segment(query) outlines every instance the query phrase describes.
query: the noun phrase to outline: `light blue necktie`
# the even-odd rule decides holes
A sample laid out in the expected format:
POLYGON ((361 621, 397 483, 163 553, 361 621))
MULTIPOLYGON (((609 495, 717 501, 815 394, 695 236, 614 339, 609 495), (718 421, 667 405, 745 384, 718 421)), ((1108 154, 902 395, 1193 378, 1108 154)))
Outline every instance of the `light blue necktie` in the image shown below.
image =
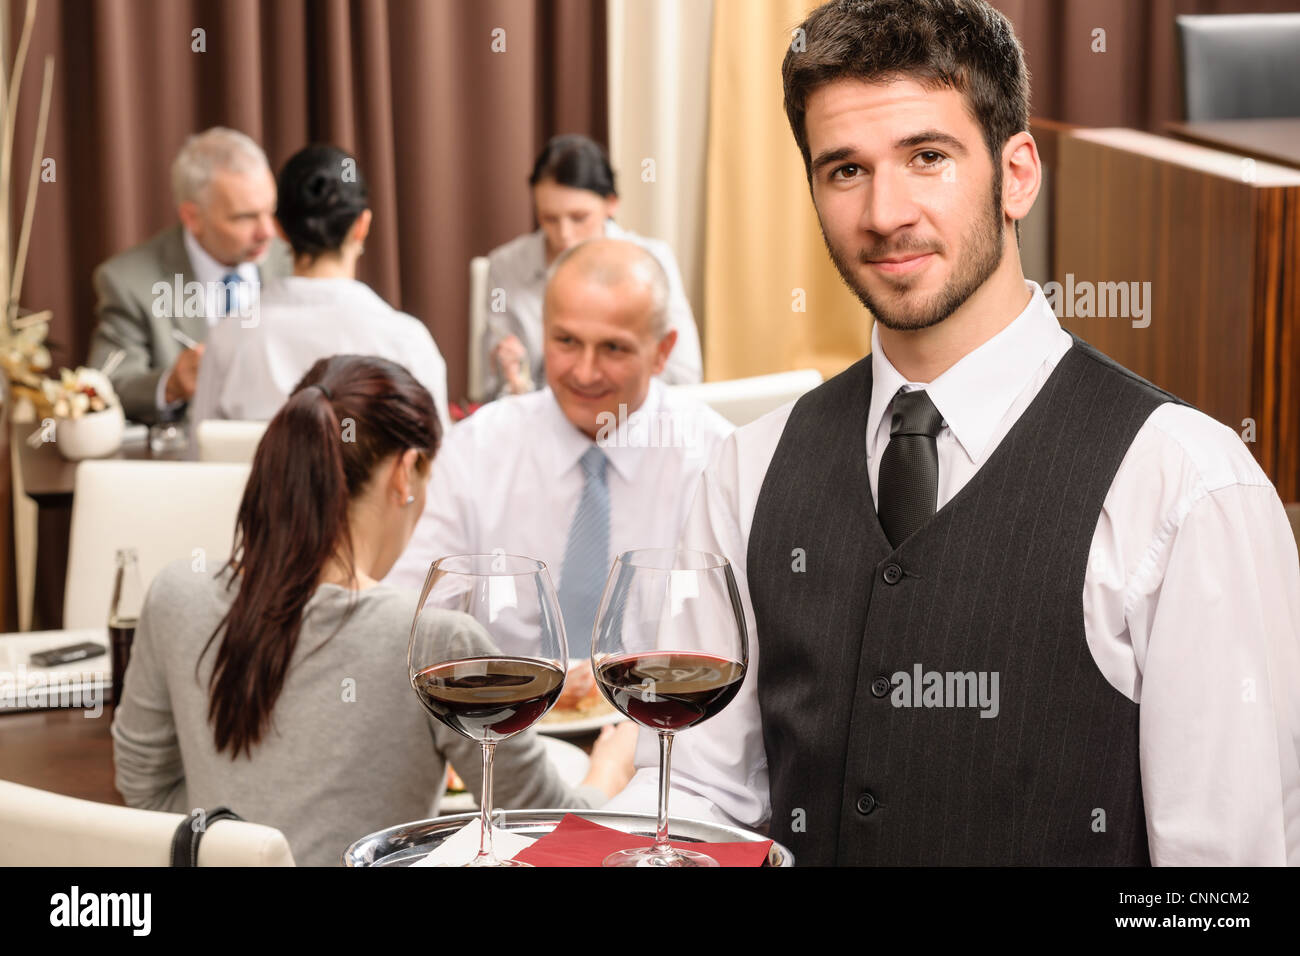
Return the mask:
POLYGON ((564 556, 559 596, 571 660, 589 655, 596 613, 609 569, 610 503, 606 474, 607 459, 600 448, 593 445, 583 455, 580 462, 587 478, 570 530, 564 556))
POLYGON ((225 286, 225 310, 224 315, 231 315, 237 311, 239 286, 242 280, 241 276, 236 272, 231 272, 224 276, 222 281, 225 286))

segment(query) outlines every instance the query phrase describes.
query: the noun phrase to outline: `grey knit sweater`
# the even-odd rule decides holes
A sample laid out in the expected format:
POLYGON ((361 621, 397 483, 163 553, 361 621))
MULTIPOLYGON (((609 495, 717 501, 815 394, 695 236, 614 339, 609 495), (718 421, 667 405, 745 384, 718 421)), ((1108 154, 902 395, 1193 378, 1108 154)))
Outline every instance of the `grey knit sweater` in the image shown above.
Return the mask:
MULTIPOLYGON (((207 688, 217 650, 215 642, 195 671, 201 650, 235 595, 214 573, 195 572, 185 560, 165 567, 149 587, 112 728, 117 786, 129 806, 183 812, 226 805, 247 820, 276 827, 284 833, 299 865, 337 865, 349 843, 375 830, 435 815, 449 759, 477 796, 481 779, 481 747, 427 716, 407 679, 407 646, 417 594, 381 584, 359 592, 321 584, 305 609, 304 622, 282 692, 274 707, 272 729, 253 749, 252 757, 217 754, 209 721, 207 688), (351 597, 357 604, 346 624, 337 629, 351 597)), ((558 778, 533 730, 496 746, 494 804, 503 807, 591 807, 605 800, 600 790, 568 787, 558 778)), ((490 653, 490 645, 466 651, 490 653)))

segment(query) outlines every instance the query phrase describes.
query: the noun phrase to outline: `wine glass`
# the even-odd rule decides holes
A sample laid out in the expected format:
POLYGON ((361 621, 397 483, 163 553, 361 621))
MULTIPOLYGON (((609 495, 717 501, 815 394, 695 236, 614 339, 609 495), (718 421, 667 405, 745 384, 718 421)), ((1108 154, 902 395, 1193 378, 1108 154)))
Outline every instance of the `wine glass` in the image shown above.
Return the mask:
POLYGON ((748 665, 748 641, 743 611, 731 565, 717 554, 688 550, 650 549, 625 552, 615 560, 599 608, 592 641, 592 667, 602 693, 612 706, 637 723, 657 732, 661 749, 656 845, 619 851, 604 859, 605 866, 718 866, 716 861, 702 853, 674 848, 668 841, 668 800, 673 734, 698 725, 719 712, 739 693, 748 665))
POLYGON ((497 743, 530 727, 552 707, 562 691, 568 664, 567 646, 558 600, 545 563, 531 558, 496 553, 442 557, 431 565, 417 606, 408 651, 409 676, 416 694, 430 714, 451 729, 482 744, 483 757, 480 849, 468 866, 526 866, 516 861, 497 859, 493 851, 491 825, 494 750, 497 743))

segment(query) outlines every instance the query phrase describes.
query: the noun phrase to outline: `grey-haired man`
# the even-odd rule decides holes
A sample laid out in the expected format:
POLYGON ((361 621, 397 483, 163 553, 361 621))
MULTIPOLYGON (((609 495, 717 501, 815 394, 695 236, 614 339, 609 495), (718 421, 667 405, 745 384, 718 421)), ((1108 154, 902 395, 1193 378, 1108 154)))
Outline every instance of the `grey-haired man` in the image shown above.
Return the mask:
POLYGON ((273 219, 276 205, 275 183, 263 151, 247 135, 218 126, 188 138, 172 165, 172 183, 180 223, 102 263, 94 273, 97 325, 91 344, 89 364, 102 367, 118 349, 123 353, 110 374, 128 417, 145 422, 182 415, 185 404, 194 394, 203 343, 211 326, 229 312, 253 312, 261 280, 289 274, 292 266, 287 246, 275 236, 273 219))

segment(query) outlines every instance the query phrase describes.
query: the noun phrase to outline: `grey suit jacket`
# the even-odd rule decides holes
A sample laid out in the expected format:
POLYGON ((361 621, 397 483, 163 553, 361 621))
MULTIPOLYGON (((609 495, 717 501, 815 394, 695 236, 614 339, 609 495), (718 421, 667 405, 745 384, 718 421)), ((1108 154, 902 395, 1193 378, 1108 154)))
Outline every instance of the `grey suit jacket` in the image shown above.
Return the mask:
MULTIPOLYGON (((155 400, 160 377, 168 372, 183 348, 171 334, 175 328, 199 343, 206 340, 209 324, 203 315, 185 315, 184 296, 174 296, 177 275, 182 286, 195 279, 183 239, 183 226, 178 224, 161 232, 150 239, 107 260, 95 270, 93 281, 97 297, 96 313, 97 321, 87 364, 99 368, 117 348, 126 352, 110 378, 128 418, 151 423, 159 418, 155 400), (173 291, 171 309, 158 308, 162 315, 155 314, 155 285, 164 281, 173 291)), ((287 244, 276 238, 259 269, 263 281, 291 274, 293 264, 287 244)))

